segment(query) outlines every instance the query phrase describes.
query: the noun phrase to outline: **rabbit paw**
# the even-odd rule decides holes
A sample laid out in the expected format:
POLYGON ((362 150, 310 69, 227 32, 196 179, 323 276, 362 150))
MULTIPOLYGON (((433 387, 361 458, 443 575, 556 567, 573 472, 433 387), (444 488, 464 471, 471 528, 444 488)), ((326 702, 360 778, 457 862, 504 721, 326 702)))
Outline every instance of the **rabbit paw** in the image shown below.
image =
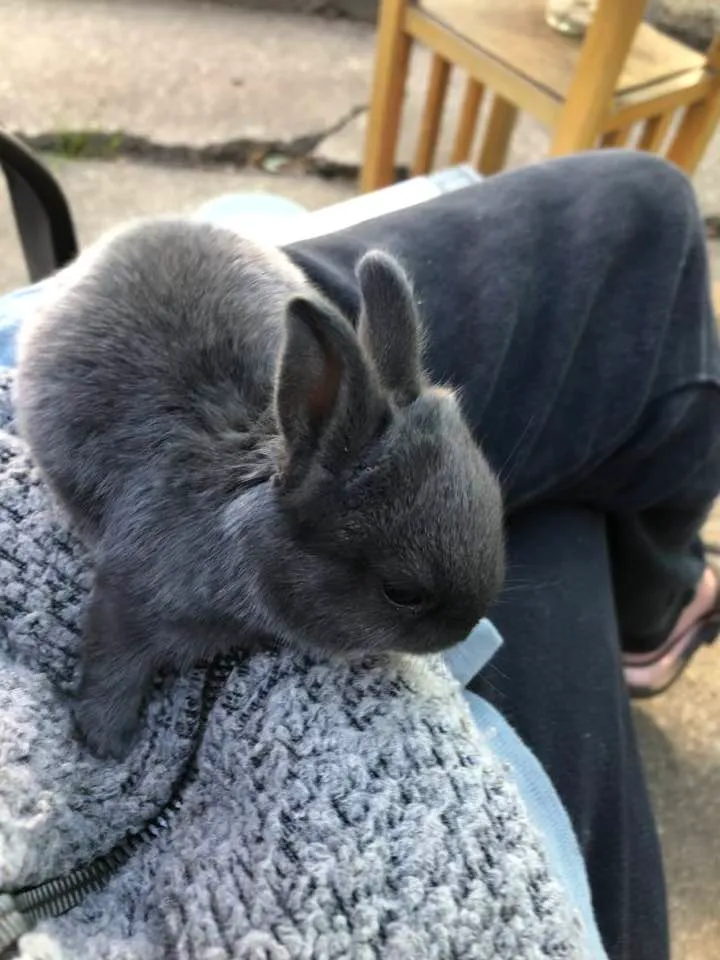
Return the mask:
POLYGON ((138 727, 138 716, 136 710, 126 705, 120 705, 117 701, 109 703, 96 697, 86 697, 76 700, 73 710, 76 731, 80 740, 97 759, 110 759, 121 760, 125 758, 132 747, 138 727))

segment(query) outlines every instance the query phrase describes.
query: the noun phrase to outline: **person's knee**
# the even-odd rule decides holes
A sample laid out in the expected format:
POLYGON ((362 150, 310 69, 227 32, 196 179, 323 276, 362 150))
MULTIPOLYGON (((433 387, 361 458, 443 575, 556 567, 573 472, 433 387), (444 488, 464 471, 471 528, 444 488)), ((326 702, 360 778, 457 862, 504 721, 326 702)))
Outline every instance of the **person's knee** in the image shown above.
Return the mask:
POLYGON ((703 246, 703 230, 692 186, 680 170, 657 156, 640 151, 604 149, 558 158, 507 174, 505 180, 497 179, 496 195, 506 211, 513 205, 522 208, 526 219, 537 216, 541 230, 546 231, 548 222, 555 233, 566 231, 579 244, 583 239, 611 250, 629 246, 636 252, 642 247, 656 252, 659 244, 675 259, 691 245, 703 246))
POLYGON ((682 171, 658 156, 637 150, 600 150, 577 157, 587 159, 583 175, 586 186, 597 195, 599 191, 608 214, 620 217, 626 223, 636 223, 644 228, 654 223, 659 229, 691 227, 700 223, 692 185, 682 171))

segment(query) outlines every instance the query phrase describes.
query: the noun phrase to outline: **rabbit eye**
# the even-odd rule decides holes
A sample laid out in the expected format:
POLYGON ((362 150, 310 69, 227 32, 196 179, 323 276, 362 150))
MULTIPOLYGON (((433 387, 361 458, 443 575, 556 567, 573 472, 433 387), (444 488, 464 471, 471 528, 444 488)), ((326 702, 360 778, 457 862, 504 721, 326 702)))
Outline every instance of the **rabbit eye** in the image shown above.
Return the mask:
POLYGON ((425 588, 417 584, 400 584, 384 583, 383 592, 386 600, 394 606, 418 612, 431 605, 431 595, 425 588))

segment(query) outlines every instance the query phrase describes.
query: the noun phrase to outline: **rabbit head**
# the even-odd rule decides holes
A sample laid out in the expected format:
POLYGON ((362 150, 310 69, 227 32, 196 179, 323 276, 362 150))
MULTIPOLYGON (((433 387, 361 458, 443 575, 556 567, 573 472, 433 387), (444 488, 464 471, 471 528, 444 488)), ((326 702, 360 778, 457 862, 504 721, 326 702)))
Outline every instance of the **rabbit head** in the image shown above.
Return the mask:
POLYGON ((269 599, 274 632, 296 644, 347 653, 391 650, 422 653, 438 651, 464 639, 500 590, 504 569, 501 495, 498 484, 469 430, 453 390, 428 384, 422 370, 422 332, 409 281, 395 259, 375 250, 361 259, 357 272, 361 294, 361 311, 357 333, 333 307, 314 294, 296 296, 288 305, 285 343, 277 373, 275 405, 282 446, 274 487, 279 522, 258 529, 256 560, 261 593, 269 599))

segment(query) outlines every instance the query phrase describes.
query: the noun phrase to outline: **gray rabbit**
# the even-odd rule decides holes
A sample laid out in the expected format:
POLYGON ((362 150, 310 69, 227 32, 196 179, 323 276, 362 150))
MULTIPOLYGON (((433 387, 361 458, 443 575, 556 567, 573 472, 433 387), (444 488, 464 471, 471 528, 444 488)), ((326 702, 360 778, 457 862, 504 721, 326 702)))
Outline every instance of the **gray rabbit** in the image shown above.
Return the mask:
POLYGON ((23 334, 16 388, 17 417, 37 463, 92 553, 95 576, 83 637, 81 681, 75 713, 80 732, 94 753, 121 757, 130 746, 149 685, 158 669, 180 669, 230 648, 283 644, 345 654, 440 651, 465 637, 497 594, 504 572, 500 489, 464 421, 453 391, 426 383, 421 364, 421 329, 409 282, 396 261, 381 251, 368 252, 356 266, 362 304, 357 330, 304 277, 285 255, 208 224, 169 219, 134 223, 103 241, 57 278, 57 290, 23 334))

